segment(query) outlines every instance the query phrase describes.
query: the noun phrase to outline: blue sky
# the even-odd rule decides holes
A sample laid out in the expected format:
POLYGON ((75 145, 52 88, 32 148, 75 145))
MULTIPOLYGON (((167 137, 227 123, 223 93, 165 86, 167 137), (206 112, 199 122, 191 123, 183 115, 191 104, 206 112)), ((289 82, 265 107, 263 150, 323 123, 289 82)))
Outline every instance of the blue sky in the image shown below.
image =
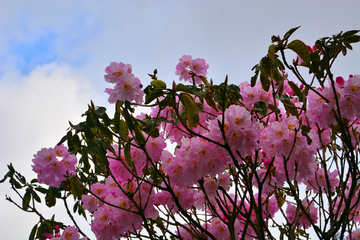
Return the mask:
POLYGON ((44 35, 40 36, 32 41, 28 42, 18 42, 10 41, 11 49, 11 54, 18 56, 18 62, 16 66, 20 71, 22 75, 27 75, 38 65, 42 65, 58 61, 58 56, 55 49, 58 36, 54 33, 47 31, 44 35))
MULTIPOLYGON (((292 37, 301 39, 307 44, 312 45, 318 38, 353 29, 360 29, 360 1, 332 1, 328 0, 300 1, 270 1, 266 0, 250 1, 208 1, 202 0, 164 1, 16 1, 0 1, 0 133, 0 154, 1 174, 6 174, 6 164, 12 162, 16 168, 31 179, 36 176, 31 171, 31 158, 40 148, 54 146, 64 134, 68 126, 68 120, 74 123, 81 121, 81 116, 91 99, 98 105, 106 106, 110 110, 114 107, 107 103, 107 96, 103 90, 110 85, 103 80, 104 68, 112 61, 120 61, 132 64, 134 74, 146 85, 150 82, 147 74, 157 68, 159 77, 169 83, 179 78, 174 74, 178 59, 185 54, 203 58, 210 64, 209 75, 216 82, 222 82, 228 73, 230 82, 237 84, 249 80, 252 75, 251 69, 266 54, 272 35, 282 35, 292 27, 302 26, 292 37)), ((0 184, 0 215, 9 217, 0 219, 0 239, 26 239, 37 218, 22 212, 5 200, 5 194, 12 195, 8 185, 0 184)), ((335 76, 346 76, 360 73, 360 47, 358 43, 346 58, 340 56, 333 69, 335 76)), ((48 212, 44 215, 51 216, 52 211, 48 212)), ((57 216, 63 217, 60 211, 57 216)))

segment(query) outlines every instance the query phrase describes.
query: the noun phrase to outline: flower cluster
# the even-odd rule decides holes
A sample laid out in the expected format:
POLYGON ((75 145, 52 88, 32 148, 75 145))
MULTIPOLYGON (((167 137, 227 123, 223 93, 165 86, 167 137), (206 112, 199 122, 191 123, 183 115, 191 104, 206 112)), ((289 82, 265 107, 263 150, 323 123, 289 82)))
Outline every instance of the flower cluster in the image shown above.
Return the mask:
POLYGON ((62 181, 66 180, 68 176, 75 174, 75 167, 77 163, 77 159, 76 156, 69 153, 64 145, 58 145, 53 148, 43 148, 39 151, 34 156, 32 168, 34 172, 38 174, 38 182, 46 184, 52 186, 59 187, 62 181))
POLYGON ((176 65, 176 70, 175 74, 179 76, 180 76, 179 80, 185 80, 183 81, 193 82, 192 77, 193 75, 194 77, 195 84, 200 84, 203 82, 199 76, 201 76, 206 77, 209 66, 205 61, 204 59, 200 58, 193 59, 192 56, 188 55, 183 55, 179 60, 179 62, 177 66, 176 65))
POLYGON ((106 88, 104 91, 110 95, 108 100, 110 103, 114 103, 118 100, 123 101, 127 100, 128 102, 134 101, 139 104, 143 103, 142 102, 144 93, 142 89, 142 85, 139 78, 135 77, 132 72, 132 68, 130 64, 125 64, 121 62, 119 63, 115 62, 111 62, 109 66, 104 71, 108 74, 104 76, 106 82, 115 84, 114 88, 106 88))
POLYGON ((350 122, 354 121, 360 117, 360 104, 358 104, 360 100, 360 75, 350 75, 348 80, 346 82, 342 77, 338 77, 334 85, 336 93, 336 97, 338 100, 338 107, 335 98, 332 85, 330 82, 324 89, 320 88, 318 89, 318 93, 311 91, 308 96, 309 105, 309 109, 307 115, 310 121, 318 124, 321 129, 331 124, 336 125, 336 121, 334 113, 341 109, 341 118, 347 118, 350 122))

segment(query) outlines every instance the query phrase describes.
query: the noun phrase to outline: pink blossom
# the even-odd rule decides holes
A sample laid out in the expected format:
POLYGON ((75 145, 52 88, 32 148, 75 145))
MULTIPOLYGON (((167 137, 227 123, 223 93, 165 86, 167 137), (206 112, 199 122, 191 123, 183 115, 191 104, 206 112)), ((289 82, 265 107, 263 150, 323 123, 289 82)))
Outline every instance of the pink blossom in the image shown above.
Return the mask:
POLYGON ((143 99, 144 92, 141 89, 142 86, 140 80, 137 78, 132 74, 126 74, 115 86, 113 90, 111 89, 107 89, 104 91, 110 94, 109 100, 110 104, 114 102, 114 94, 116 94, 116 99, 122 101, 126 101, 124 100, 130 101, 130 102, 134 100, 136 103, 141 104, 143 99))
POLYGON ((209 66, 210 65, 206 64, 205 60, 201 58, 197 58, 197 59, 192 60, 190 64, 190 68, 192 72, 199 76, 206 76, 209 66))
POLYGON ((39 183, 43 183, 52 186, 59 187, 62 181, 66 180, 66 175, 75 175, 75 166, 77 162, 76 156, 72 155, 67 152, 67 148, 62 145, 54 148, 43 148, 34 155, 33 163, 32 168, 34 172, 38 174, 38 179, 39 183))
POLYGON ((95 197, 91 195, 83 195, 82 198, 83 206, 82 206, 84 209, 90 211, 88 212, 92 212, 96 211, 97 207, 96 201, 97 201, 95 197))
POLYGON ((119 63, 115 62, 111 62, 109 66, 107 67, 106 67, 105 71, 107 74, 108 75, 104 75, 105 81, 109 82, 110 83, 117 83, 120 79, 123 76, 128 73, 130 73, 132 72, 132 68, 130 64, 125 64, 121 62, 119 63))
POLYGON ((185 81, 192 82, 192 77, 191 79, 190 71, 196 75, 194 78, 195 82, 195 84, 201 84, 204 82, 198 76, 202 76, 206 77, 209 66, 210 65, 206 64, 205 60, 200 58, 194 59, 189 55, 183 55, 179 60, 179 62, 177 66, 176 65, 176 70, 175 74, 179 76, 180 76, 179 80, 183 80, 185 81))
POLYGON ((72 226, 68 226, 62 233, 60 239, 61 240, 79 240, 80 236, 78 232, 78 229, 76 227, 72 226))
POLYGON ((334 192, 335 191, 335 187, 338 186, 339 181, 338 176, 338 172, 337 170, 333 171, 332 172, 327 170, 328 180, 326 179, 325 170, 324 168, 319 168, 315 173, 308 178, 308 183, 307 185, 308 189, 312 189, 316 192, 320 192, 320 190, 323 192, 328 193, 330 188, 330 192, 334 192))
POLYGON ((357 229, 350 233, 349 237, 348 235, 346 239, 349 240, 350 240, 350 236, 351 234, 351 239, 354 240, 360 240, 360 228, 357 229))
POLYGON ((112 104, 117 102, 118 98, 117 97, 117 91, 114 89, 110 88, 106 88, 105 91, 107 93, 110 95, 108 99, 108 102, 112 104))
MULTIPOLYGON (((304 213, 300 210, 300 208, 295 206, 295 205, 288 203, 286 213, 288 221, 292 224, 294 224, 304 229, 311 227, 311 224, 304 213)), ((307 213, 309 214, 314 223, 317 223, 318 218, 317 214, 317 210, 314 206, 314 204, 308 204, 307 199, 302 200, 302 204, 307 213)))

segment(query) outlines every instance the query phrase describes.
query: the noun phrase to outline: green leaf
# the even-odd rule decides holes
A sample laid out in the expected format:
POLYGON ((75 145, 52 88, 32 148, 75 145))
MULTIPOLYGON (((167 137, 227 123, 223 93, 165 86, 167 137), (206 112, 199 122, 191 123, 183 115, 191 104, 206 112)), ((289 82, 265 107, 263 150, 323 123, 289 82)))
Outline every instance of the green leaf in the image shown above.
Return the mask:
POLYGON ((298 55, 303 61, 302 65, 307 66, 311 65, 310 64, 310 54, 308 49, 306 45, 300 40, 295 40, 288 44, 288 48, 292 50, 298 54, 298 55))
POLYGON ((75 179, 73 178, 72 178, 69 180, 72 193, 74 200, 78 199, 76 198, 80 196, 81 197, 82 195, 79 189, 75 179))
POLYGON ((279 114, 280 112, 280 111, 276 106, 272 104, 268 104, 268 107, 270 110, 279 114))
POLYGON ((180 83, 176 85, 176 91, 180 91, 189 93, 193 94, 193 91, 183 84, 180 83))
POLYGON ((350 43, 355 43, 360 41, 360 36, 358 35, 353 35, 348 37, 347 37, 343 39, 343 42, 350 43))
POLYGON ((42 187, 36 187, 35 190, 44 194, 46 194, 48 190, 42 187))
POLYGON ((254 110, 260 114, 264 116, 267 114, 267 104, 265 102, 261 101, 258 102, 257 101, 254 105, 254 109, 252 110, 254 110))
POLYGON ((260 62, 260 68, 261 72, 260 75, 260 79, 262 87, 266 92, 269 90, 270 86, 270 82, 269 78, 272 77, 271 70, 271 65, 270 58, 266 56, 267 57, 263 57, 260 62))
POLYGON ((298 111, 296 107, 292 101, 291 103, 289 96, 285 94, 283 96, 279 97, 276 98, 280 99, 283 104, 285 109, 288 115, 289 114, 293 115, 297 117, 298 117, 298 111))
POLYGON ((351 30, 346 32, 340 37, 344 38, 354 35, 360 31, 360 30, 351 30))
POLYGON ((264 72, 261 72, 260 77, 261 84, 263 89, 267 92, 270 88, 270 81, 268 76, 267 74, 266 76, 264 72))
POLYGON ((123 115, 124 117, 129 130, 132 131, 134 130, 134 127, 133 120, 132 120, 128 111, 126 107, 123 111, 123 115))
POLYGON ((278 96, 282 96, 283 92, 284 84, 283 82, 279 84, 281 85, 279 86, 277 92, 278 96))
POLYGON ((29 236, 29 240, 34 240, 35 238, 35 236, 37 228, 38 223, 36 224, 35 224, 31 231, 30 235, 29 236))
POLYGON ((106 112, 106 108, 104 107, 97 107, 94 111, 95 114, 99 116, 103 116, 106 112))
POLYGON ((48 191, 45 197, 45 202, 46 204, 49 208, 55 205, 56 203, 56 199, 54 195, 53 195, 51 191, 48 191))
POLYGON ((198 76, 203 82, 205 86, 209 87, 210 85, 207 80, 204 76, 198 76))
POLYGON ((49 208, 55 205, 56 203, 56 197, 59 198, 61 197, 61 195, 57 188, 53 187, 50 186, 45 196, 45 202, 46 204, 49 208))
POLYGON ((276 58, 276 59, 273 60, 275 65, 275 68, 278 68, 283 71, 285 70, 285 66, 284 65, 280 60, 276 58))
POLYGON ((12 184, 15 188, 20 189, 22 188, 22 185, 17 181, 13 178, 11 178, 10 180, 11 186, 12 184))
POLYGON ((72 132, 70 131, 68 131, 66 136, 67 140, 68 148, 69 146, 69 151, 72 151, 73 150, 72 137, 72 132))
POLYGON ((41 203, 41 200, 37 193, 34 191, 32 191, 32 195, 35 200, 40 203, 41 203))
POLYGON ((268 55, 271 59, 275 59, 275 56, 276 48, 275 44, 271 44, 273 45, 270 45, 268 51, 268 55))
POLYGON ((253 87, 257 84, 256 83, 260 70, 260 64, 256 64, 252 69, 252 71, 255 71, 255 73, 253 77, 251 77, 251 87, 253 87))
POLYGON ((134 165, 132 159, 131 160, 130 148, 130 144, 128 143, 126 143, 124 147, 124 151, 125 159, 127 163, 130 167, 130 168, 134 169, 134 165))
POLYGON ((155 87, 156 88, 162 89, 166 89, 167 85, 166 87, 166 83, 160 80, 153 80, 152 82, 151 80, 151 85, 155 87))
POLYGON ((288 81, 288 83, 294 94, 296 96, 300 97, 301 93, 300 89, 299 88, 294 82, 290 81, 288 81))
POLYGON ((147 104, 151 103, 151 102, 159 97, 162 97, 164 93, 163 90, 158 88, 152 89, 151 86, 147 86, 149 87, 145 88, 144 92, 146 93, 145 100, 145 104, 147 104))
POLYGON ((88 148, 88 153, 91 155, 96 155, 96 146, 92 141, 88 141, 90 142, 87 142, 88 148))
POLYGON ((65 135, 57 144, 58 146, 65 142, 67 139, 67 135, 65 135))
POLYGON ((34 178, 35 179, 32 179, 30 183, 38 183, 38 179, 34 178))
POLYGON ((50 185, 49 189, 56 198, 61 198, 61 193, 59 189, 61 186, 58 188, 51 186, 50 185))
POLYGON ((287 40, 296 30, 300 28, 300 26, 293 28, 288 31, 284 34, 283 40, 287 40))
POLYGON ((211 95, 207 89, 206 92, 204 94, 205 98, 204 96, 206 103, 207 101, 207 104, 215 110, 218 111, 216 104, 214 100, 211 96, 211 95))
POLYGON ((137 120, 138 119, 136 119, 132 117, 134 125, 135 134, 134 138, 136 142, 140 145, 141 145, 145 144, 146 140, 144 135, 141 129, 140 128, 139 124, 137 120))
POLYGON ((231 84, 227 86, 230 91, 235 92, 240 92, 240 88, 236 85, 235 84, 231 84))
POLYGON ((78 201, 74 204, 73 209, 74 214, 77 210, 79 205, 79 201, 78 201))
POLYGON ((124 120, 120 120, 119 125, 119 133, 122 138, 127 138, 128 136, 128 127, 125 121, 124 120))
POLYGON ((26 192, 23 198, 22 205, 23 210, 26 211, 29 207, 30 202, 31 198, 31 191, 28 187, 26 190, 26 192))
POLYGON ((194 86, 190 85, 186 86, 186 87, 191 90, 193 94, 199 97, 203 97, 204 95, 204 93, 198 88, 194 86))
POLYGON ((170 94, 168 95, 159 103, 159 107, 162 108, 166 107, 167 106, 174 106, 176 101, 175 102, 175 98, 174 95, 170 94))
POLYGON ((183 93, 179 95, 179 97, 180 99, 185 108, 187 116, 188 123, 189 127, 195 127, 198 125, 199 121, 199 109, 191 96, 185 93, 183 93))
POLYGON ((283 192, 279 190, 278 192, 277 190, 275 195, 277 200, 278 206, 280 208, 284 205, 285 201, 285 197, 283 196, 285 196, 283 192))
POLYGON ((88 156, 88 148, 85 146, 83 146, 81 150, 81 155, 80 162, 82 162, 84 166, 84 168, 83 168, 86 173, 88 173, 90 168, 90 166, 88 156))

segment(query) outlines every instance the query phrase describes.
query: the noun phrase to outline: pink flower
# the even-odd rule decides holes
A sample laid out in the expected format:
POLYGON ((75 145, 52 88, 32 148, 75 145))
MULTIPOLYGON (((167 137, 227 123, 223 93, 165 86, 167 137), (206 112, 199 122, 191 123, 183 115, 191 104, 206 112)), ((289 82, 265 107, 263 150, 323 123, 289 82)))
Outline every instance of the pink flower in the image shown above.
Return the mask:
POLYGON ((83 208, 85 209, 89 211, 89 212, 93 212, 97 210, 96 198, 94 196, 90 195, 84 195, 82 196, 83 208))
MULTIPOLYGON (((288 203, 286 213, 288 221, 292 224, 296 224, 297 225, 301 228, 306 229, 312 226, 311 225, 311 224, 304 213, 300 210, 300 208, 295 206, 295 205, 288 203)), ((314 223, 317 223, 318 218, 317 214, 317 210, 313 205, 315 204, 308 204, 307 199, 302 200, 302 204, 304 207, 306 211, 310 216, 314 223)))
POLYGON ((345 82, 344 87, 344 94, 347 95, 353 96, 357 98, 359 98, 360 90, 360 75, 355 75, 351 78, 349 78, 349 80, 345 82))
POLYGON ((60 145, 56 145, 54 148, 54 150, 57 156, 60 157, 65 157, 71 154, 67 151, 67 147, 62 144, 60 145))
POLYGON ((206 77, 209 66, 210 65, 206 64, 205 60, 200 58, 194 59, 189 55, 183 55, 179 60, 179 62, 177 66, 176 65, 176 70, 175 74, 179 76, 180 76, 180 80, 189 81, 187 82, 192 82, 192 79, 190 74, 189 71, 193 72, 196 75, 194 79, 195 80, 195 84, 201 84, 203 81, 197 76, 202 76, 206 77))
POLYGON ((125 74, 121 80, 117 82, 113 90, 108 88, 104 91, 110 94, 109 101, 111 103, 115 103, 117 100, 124 101, 126 100, 130 102, 134 100, 136 103, 141 104, 143 99, 144 92, 141 90, 142 86, 140 80, 137 78, 132 74, 125 74))
POLYGON ((192 60, 190 64, 190 68, 192 72, 199 76, 206 76, 209 66, 210 65, 206 64, 205 60, 201 58, 197 58, 197 59, 192 60))
POLYGON ((59 187, 62 181, 66 180, 66 175, 75 175, 75 165, 77 164, 77 160, 75 155, 71 155, 67 152, 67 148, 62 145, 51 148, 43 148, 34 155, 35 158, 32 160, 34 164, 32 167, 33 171, 38 174, 38 179, 39 183, 43 183, 52 186, 59 187))
POLYGON ((80 235, 79 237, 78 229, 76 227, 72 226, 68 226, 62 233, 60 239, 61 240, 79 240, 80 235))
POLYGON ((105 71, 107 74, 108 75, 104 75, 105 81, 109 82, 110 83, 117 83, 120 79, 122 77, 126 74, 132 72, 132 68, 130 64, 125 64, 121 62, 119 63, 115 62, 111 62, 109 66, 107 67, 106 67, 105 71))
POLYGON ((350 240, 350 234, 352 238, 352 240, 360 240, 360 228, 357 229, 350 233, 349 237, 348 235, 346 239, 349 240, 350 240))
POLYGON ((105 197, 107 194, 106 186, 105 185, 98 182, 96 183, 90 186, 92 187, 90 188, 92 193, 98 197, 101 198, 105 197))
POLYGON ((117 92, 114 90, 116 89, 106 88, 105 91, 107 93, 110 95, 108 99, 108 102, 112 104, 117 102, 118 98, 117 100, 117 92))
POLYGON ((330 193, 335 191, 335 187, 338 186, 339 182, 338 175, 338 171, 336 170, 332 172, 328 171, 327 172, 329 182, 330 186, 328 186, 328 182, 326 179, 325 171, 324 168, 320 168, 313 174, 308 178, 308 183, 307 185, 308 189, 312 189, 316 192, 320 192, 320 188, 322 192, 328 193, 328 189, 330 189, 330 193))

